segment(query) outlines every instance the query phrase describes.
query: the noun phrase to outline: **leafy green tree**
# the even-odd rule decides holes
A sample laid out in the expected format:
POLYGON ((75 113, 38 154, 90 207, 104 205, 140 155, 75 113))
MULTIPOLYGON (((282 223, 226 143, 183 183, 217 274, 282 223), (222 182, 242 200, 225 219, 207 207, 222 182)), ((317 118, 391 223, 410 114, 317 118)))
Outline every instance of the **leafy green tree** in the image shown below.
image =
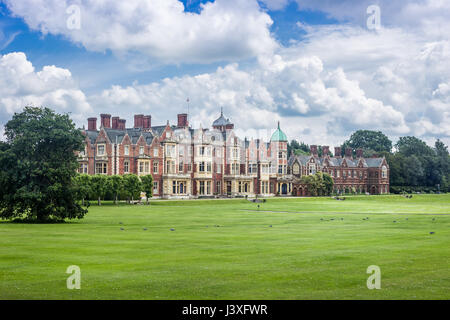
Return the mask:
POLYGON ((146 202, 148 205, 148 201, 151 196, 152 198, 153 186, 153 179, 152 175, 145 175, 140 177, 141 178, 142 186, 142 191, 146 193, 146 202))
POLYGON ((301 180, 303 184, 306 184, 309 192, 312 196, 316 196, 331 195, 333 191, 333 186, 334 182, 331 176, 325 173, 317 172, 316 174, 310 175, 302 176, 301 180))
POLYGON ((392 148, 392 141, 385 135, 380 131, 362 130, 358 130, 351 135, 349 139, 343 143, 342 148, 342 152, 344 153, 346 147, 351 147, 354 151, 359 148, 364 149, 364 156, 371 156, 371 154, 383 152, 391 152, 392 148))
POLYGON ((333 189, 334 183, 333 179, 329 174, 325 173, 323 173, 323 177, 324 191, 326 195, 330 195, 333 193, 333 189))
POLYGON ((117 204, 119 194, 122 192, 123 188, 123 177, 119 175, 111 175, 113 176, 108 176, 108 185, 109 189, 114 195, 114 203, 117 204))
POLYGON ((297 142, 299 141, 293 140, 289 143, 288 144, 288 156, 293 155, 309 155, 310 153, 310 149, 308 145, 302 142, 301 143, 297 142))
POLYGON ((141 190, 142 190, 142 183, 138 176, 134 174, 127 174, 123 176, 123 185, 124 191, 127 196, 129 203, 129 200, 134 201, 134 198, 139 198, 141 190))
POLYGON ((91 176, 91 191, 93 196, 98 199, 98 203, 99 207, 101 205, 101 201, 105 196, 108 190, 109 185, 108 184, 108 179, 106 175, 98 174, 91 176))
POLYGON ((58 114, 48 108, 25 107, 22 113, 15 113, 10 121, 5 125, 6 142, 2 142, 0 146, 0 165, 2 169, 0 176, 0 217, 6 219, 18 217, 40 221, 81 218, 88 212, 77 203, 75 186, 73 181, 78 165, 75 151, 82 149, 84 137, 67 114, 58 114))
POLYGON ((76 187, 76 189, 77 199, 82 201, 82 204, 84 207, 86 198, 87 200, 92 191, 91 188, 91 176, 87 174, 77 174, 74 179, 74 183, 76 187))
POLYGON ((434 155, 433 149, 430 147, 423 141, 413 136, 408 136, 406 137, 400 137, 398 141, 395 146, 398 151, 405 156, 409 156, 413 155, 420 156, 430 156, 434 155))

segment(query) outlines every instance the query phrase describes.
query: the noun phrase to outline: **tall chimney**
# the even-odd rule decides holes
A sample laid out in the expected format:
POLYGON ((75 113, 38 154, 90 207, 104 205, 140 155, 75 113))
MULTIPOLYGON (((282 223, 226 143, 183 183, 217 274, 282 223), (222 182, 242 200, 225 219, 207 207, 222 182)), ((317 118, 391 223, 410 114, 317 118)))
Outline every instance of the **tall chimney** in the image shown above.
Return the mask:
POLYGON ((134 116, 134 128, 143 128, 143 119, 144 115, 143 114, 139 114, 134 116))
POLYGON ((149 129, 151 126, 151 115, 146 115, 148 116, 143 116, 143 128, 145 129, 149 129))
POLYGON ((342 153, 341 155, 341 147, 335 147, 335 157, 341 157, 342 153))
POLYGON ((92 117, 87 119, 88 121, 88 130, 91 131, 96 131, 97 129, 97 124, 96 126, 97 119, 96 117, 92 117))
POLYGON ((311 145, 310 148, 311 153, 313 156, 317 156, 318 154, 318 150, 317 145, 311 145))
POLYGON ((101 119, 101 126, 103 126, 105 128, 111 128, 111 115, 109 114, 102 114, 100 115, 101 119))
POLYGON ((347 147, 346 149, 345 147, 345 157, 352 158, 352 148, 347 147))
POLYGON ((188 126, 188 122, 187 117, 189 116, 185 113, 181 114, 177 114, 178 120, 177 126, 180 127, 186 127, 188 126))
POLYGON ((112 117, 112 129, 118 129, 118 125, 119 117, 115 116, 116 117, 112 117))
POLYGON ((322 146, 322 152, 323 156, 325 156, 329 155, 329 146, 322 146))
POLYGON ((126 129, 125 124, 126 126, 126 120, 124 119, 119 119, 118 122, 118 129, 120 130, 124 130, 126 129))
POLYGON ((356 157, 358 158, 362 158, 363 156, 363 149, 359 148, 357 149, 356 150, 356 157))

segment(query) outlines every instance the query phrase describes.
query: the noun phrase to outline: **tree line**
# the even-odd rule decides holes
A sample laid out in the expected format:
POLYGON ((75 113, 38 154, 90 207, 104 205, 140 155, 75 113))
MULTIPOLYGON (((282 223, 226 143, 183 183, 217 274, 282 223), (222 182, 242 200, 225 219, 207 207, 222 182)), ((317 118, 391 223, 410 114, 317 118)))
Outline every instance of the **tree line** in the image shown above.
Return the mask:
MULTIPOLYGON (((428 145, 422 140, 413 136, 400 137, 395 144, 384 134, 380 131, 362 130, 358 130, 352 134, 348 140, 344 141, 340 148, 343 156, 346 148, 351 148, 355 156, 357 148, 362 148, 364 157, 385 157, 389 165, 390 171, 390 192, 394 193, 419 191, 426 192, 450 192, 450 158, 448 147, 441 141, 437 139, 432 147, 428 145)), ((309 146, 303 143, 299 143, 293 139, 288 145, 289 155, 294 154, 309 154, 309 146)), ((319 157, 321 154, 321 148, 319 148, 319 157)))
POLYGON ((116 175, 107 176, 105 175, 99 175, 77 174, 73 179, 75 198, 81 202, 84 207, 86 200, 96 200, 100 206, 101 205, 101 201, 107 199, 112 199, 116 205, 120 199, 125 199, 129 203, 134 201, 136 199, 140 199, 141 192, 146 193, 146 202, 148 205, 148 200, 153 196, 153 179, 152 175, 138 176, 134 174, 116 175))

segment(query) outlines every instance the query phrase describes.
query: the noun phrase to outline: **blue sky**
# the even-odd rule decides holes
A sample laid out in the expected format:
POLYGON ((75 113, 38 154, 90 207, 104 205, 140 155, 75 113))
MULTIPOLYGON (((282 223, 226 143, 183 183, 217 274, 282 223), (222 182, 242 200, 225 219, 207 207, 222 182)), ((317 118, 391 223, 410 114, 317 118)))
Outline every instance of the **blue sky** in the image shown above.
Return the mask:
POLYGON ((82 125, 87 117, 106 112, 126 118, 130 126, 134 113, 150 113, 157 124, 176 119, 176 113, 184 111, 187 96, 191 99, 191 122, 196 125, 208 126, 222 106, 244 135, 272 130, 279 119, 289 137, 310 143, 329 144, 338 143, 356 129, 381 130, 393 138, 405 135, 417 135, 431 143, 436 137, 448 142, 450 134, 450 77, 447 66, 449 54, 449 40, 444 30, 448 30, 449 4, 435 0, 416 0, 393 3, 386 0, 371 1, 291 0, 218 0, 214 1, 178 0, 134 0, 121 4, 105 2, 103 6, 87 6, 84 0, 65 1, 39 0, 31 4, 23 0, 1 0, 0 5, 0 79, 0 130, 13 113, 20 110, 25 103, 50 106, 61 112, 71 112, 77 124, 82 125), (81 29, 69 30, 66 23, 71 14, 65 11, 71 4, 80 8, 81 29), (368 28, 365 21, 371 17, 366 11, 371 4, 376 4, 380 10, 380 28, 375 30, 368 28))
MULTIPOLYGON (((143 83, 157 81, 163 78, 189 74, 193 75, 216 70, 218 66, 225 66, 228 61, 205 64, 200 63, 192 64, 161 64, 157 63, 147 66, 148 70, 137 69, 124 63, 122 58, 115 56, 109 49, 102 52, 92 52, 79 45, 67 40, 64 36, 48 34, 44 35, 40 31, 31 30, 22 18, 13 16, 5 3, 0 3, 1 23, 4 36, 0 45, 0 54, 5 54, 16 51, 24 52, 28 58, 38 70, 47 65, 54 65, 71 70, 74 77, 78 79, 81 88, 89 92, 108 88, 113 84, 125 86, 137 81, 143 83), (103 70, 99 75, 92 70, 103 70), (7 46, 6 43, 13 37, 14 39, 7 46)), ((265 7, 273 21, 270 30, 278 41, 284 45, 288 45, 291 39, 301 40, 305 33, 295 25, 300 21, 311 25, 336 23, 335 19, 327 18, 325 13, 311 10, 300 11, 297 4, 293 2, 281 10, 271 11, 265 7)), ((201 4, 212 1, 182 0, 186 12, 201 13, 201 4)), ((145 64, 153 62, 146 60, 145 64)), ((246 61, 241 61, 244 65, 246 61)))

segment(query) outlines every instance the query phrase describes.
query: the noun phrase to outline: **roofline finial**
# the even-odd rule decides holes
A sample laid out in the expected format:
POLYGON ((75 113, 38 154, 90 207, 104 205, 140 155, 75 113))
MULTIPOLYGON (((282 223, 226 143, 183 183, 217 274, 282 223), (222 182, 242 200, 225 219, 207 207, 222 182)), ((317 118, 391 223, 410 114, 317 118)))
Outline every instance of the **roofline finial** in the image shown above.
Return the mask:
POLYGON ((278 121, 278 129, 280 129, 280 121, 278 121))
POLYGON ((223 116, 223 107, 221 107, 221 116, 223 116))

